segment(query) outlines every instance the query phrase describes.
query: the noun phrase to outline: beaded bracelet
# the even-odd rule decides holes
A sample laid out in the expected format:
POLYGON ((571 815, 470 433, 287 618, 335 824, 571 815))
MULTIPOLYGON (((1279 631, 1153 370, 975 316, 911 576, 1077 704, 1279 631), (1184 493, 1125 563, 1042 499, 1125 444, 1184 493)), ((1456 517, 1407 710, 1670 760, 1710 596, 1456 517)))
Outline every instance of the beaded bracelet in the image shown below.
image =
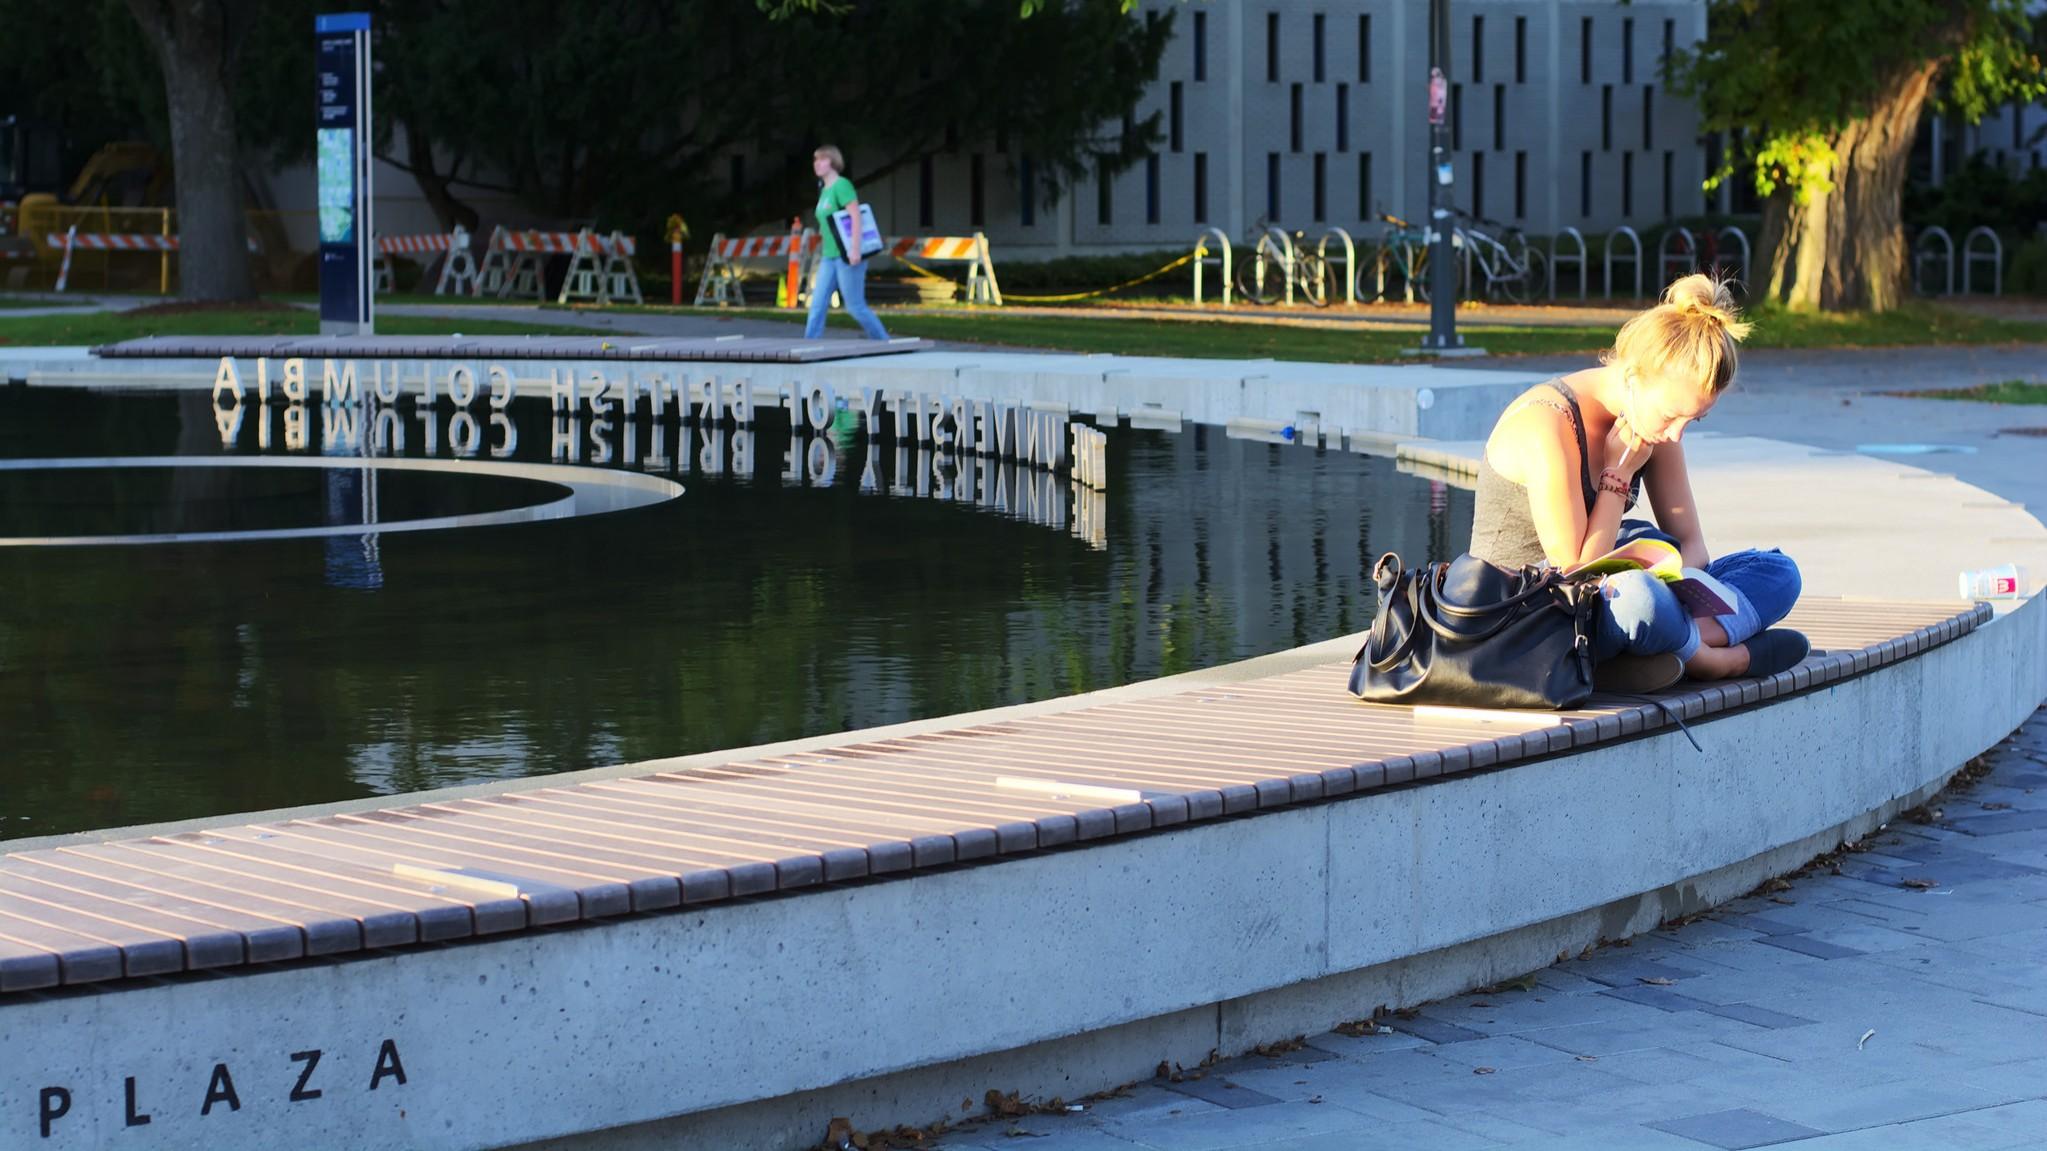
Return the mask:
POLYGON ((1621 497, 1625 500, 1630 493, 1630 486, 1620 478, 1617 474, 1610 469, 1602 474, 1598 487, 1600 491, 1615 494, 1621 497))

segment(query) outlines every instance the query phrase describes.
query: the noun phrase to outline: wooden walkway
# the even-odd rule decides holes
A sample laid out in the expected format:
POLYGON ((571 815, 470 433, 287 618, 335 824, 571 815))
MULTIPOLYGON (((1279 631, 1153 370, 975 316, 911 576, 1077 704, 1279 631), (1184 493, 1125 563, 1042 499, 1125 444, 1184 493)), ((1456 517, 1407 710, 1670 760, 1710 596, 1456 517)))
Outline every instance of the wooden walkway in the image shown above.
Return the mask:
MULTIPOLYGON (((1047 849, 1493 767, 1654 730, 1671 722, 1657 705, 1616 702, 1558 715, 1554 723, 1491 723, 1363 704, 1345 694, 1346 664, 1331 664, 1289 674, 897 738, 859 740, 800 754, 523 790, 504 794, 254 825, 226 819, 203 831, 17 852, 0 857, 0 994, 436 942, 691 905, 1047 849)), ((1663 703, 1689 721, 1855 676, 1956 638, 1990 618, 1987 606, 1805 600, 1791 618, 1823 650, 1789 673, 1668 693, 1663 703)))
POLYGON ((666 338, 621 335, 537 336, 375 336, 319 337, 164 336, 140 338, 94 348, 93 355, 106 359, 320 358, 378 360, 398 359, 631 361, 636 362, 748 362, 811 363, 921 351, 930 348, 930 342, 912 337, 887 340, 726 337, 666 338))

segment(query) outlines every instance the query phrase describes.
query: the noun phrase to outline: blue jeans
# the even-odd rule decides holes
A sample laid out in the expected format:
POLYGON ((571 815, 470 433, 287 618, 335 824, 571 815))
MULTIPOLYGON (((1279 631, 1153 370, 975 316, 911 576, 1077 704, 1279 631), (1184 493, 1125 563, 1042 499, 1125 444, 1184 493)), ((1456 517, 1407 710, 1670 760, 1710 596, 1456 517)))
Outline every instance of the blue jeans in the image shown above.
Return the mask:
MULTIPOLYGON (((1660 581, 1644 573, 1632 572, 1609 578, 1594 643, 1595 660, 1619 654, 1677 653, 1685 661, 1695 654, 1700 642, 1697 628, 1675 596, 1660 581)), ((1717 618, 1727 635, 1729 646, 1737 645, 1786 617, 1802 590, 1802 580, 1795 562, 1776 549, 1739 551, 1713 559, 1704 570, 1736 611, 1717 618)), ((1675 545, 1677 540, 1642 520, 1625 521, 1618 542, 1649 536, 1675 545)))
POLYGON ((811 295, 805 339, 817 339, 822 337, 831 300, 834 292, 841 296, 846 310, 859 324, 870 339, 884 341, 889 339, 887 332, 865 301, 864 286, 867 264, 865 258, 859 264, 850 264, 842 258, 827 258, 820 260, 811 295))

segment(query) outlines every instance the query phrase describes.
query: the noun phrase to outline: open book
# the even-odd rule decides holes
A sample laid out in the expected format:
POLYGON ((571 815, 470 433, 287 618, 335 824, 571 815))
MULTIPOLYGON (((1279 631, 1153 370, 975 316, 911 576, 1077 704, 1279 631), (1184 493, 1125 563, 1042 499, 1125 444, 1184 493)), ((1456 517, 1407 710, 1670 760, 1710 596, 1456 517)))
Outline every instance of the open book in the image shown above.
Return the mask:
POLYGON ((1592 560, 1564 571, 1566 577, 1603 576, 1633 570, 1645 570, 1666 583, 1679 601, 1694 618, 1733 614, 1734 610, 1713 588, 1711 578, 1699 570, 1683 567, 1678 549, 1662 540, 1641 537, 1592 560))

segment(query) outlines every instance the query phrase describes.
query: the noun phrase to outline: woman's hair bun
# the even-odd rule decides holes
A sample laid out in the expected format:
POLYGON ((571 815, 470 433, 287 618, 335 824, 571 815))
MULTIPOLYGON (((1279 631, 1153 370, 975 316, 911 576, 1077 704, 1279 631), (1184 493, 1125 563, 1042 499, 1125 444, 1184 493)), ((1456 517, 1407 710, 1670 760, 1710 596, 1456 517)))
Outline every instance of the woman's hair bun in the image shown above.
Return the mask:
POLYGON ((1752 325, 1740 319, 1729 282, 1704 273, 1692 273, 1671 283, 1664 293, 1663 302, 1684 317, 1709 321, 1725 329, 1734 339, 1739 340, 1747 335, 1752 325))

